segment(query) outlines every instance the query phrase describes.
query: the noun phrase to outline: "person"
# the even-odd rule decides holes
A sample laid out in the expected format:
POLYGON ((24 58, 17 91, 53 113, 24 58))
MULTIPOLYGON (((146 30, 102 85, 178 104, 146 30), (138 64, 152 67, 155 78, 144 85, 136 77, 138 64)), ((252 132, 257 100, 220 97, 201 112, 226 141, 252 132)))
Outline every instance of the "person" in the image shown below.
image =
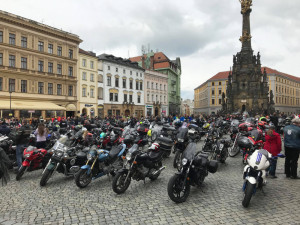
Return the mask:
POLYGON ((47 147, 46 146, 46 140, 48 133, 48 129, 46 128, 45 127, 44 123, 41 123, 37 126, 39 127, 35 130, 34 134, 36 137, 36 146, 38 149, 43 148, 47 147))
POLYGON ((32 131, 30 126, 29 125, 27 120, 23 120, 22 125, 17 132, 16 139, 16 158, 18 166, 18 168, 20 168, 22 164, 22 159, 23 149, 25 145, 28 141, 28 137, 29 138, 32 131))
POLYGON ((272 158, 271 162, 270 163, 269 174, 271 178, 277 178, 277 176, 275 174, 277 164, 277 156, 281 151, 282 142, 281 144, 281 138, 279 134, 275 132, 275 126, 271 125, 265 136, 265 138, 264 149, 271 153, 273 157, 276 157, 276 158, 272 158))
POLYGON ((285 156, 286 154, 285 163, 285 171, 286 177, 290 177, 292 179, 300 179, 297 175, 297 168, 299 156, 300 148, 300 118, 296 118, 292 120, 292 124, 285 127, 284 130, 284 138, 285 156))
POLYGON ((0 134, 4 135, 8 135, 10 133, 10 129, 9 129, 4 121, 0 121, 0 134))
POLYGON ((5 152, 1 147, 0 149, 0 179, 2 179, 2 186, 6 185, 7 183, 10 179, 9 173, 8 171, 8 167, 9 167, 11 163, 9 159, 9 158, 5 152))

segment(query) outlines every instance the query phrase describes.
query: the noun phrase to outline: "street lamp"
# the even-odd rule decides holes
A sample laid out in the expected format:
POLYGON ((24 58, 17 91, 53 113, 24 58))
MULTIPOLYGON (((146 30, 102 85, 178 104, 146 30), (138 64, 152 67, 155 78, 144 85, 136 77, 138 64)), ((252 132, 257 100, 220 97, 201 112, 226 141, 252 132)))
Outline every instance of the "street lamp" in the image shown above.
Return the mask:
POLYGON ((12 92, 11 87, 9 87, 10 101, 10 115, 9 113, 10 117, 12 117, 11 103, 11 96, 12 92))

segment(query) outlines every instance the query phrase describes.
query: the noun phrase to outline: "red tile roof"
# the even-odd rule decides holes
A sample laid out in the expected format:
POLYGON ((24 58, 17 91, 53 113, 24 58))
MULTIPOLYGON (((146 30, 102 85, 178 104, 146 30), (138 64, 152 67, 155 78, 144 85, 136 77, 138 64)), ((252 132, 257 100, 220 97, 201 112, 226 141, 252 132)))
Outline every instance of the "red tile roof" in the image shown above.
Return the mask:
POLYGON ((80 48, 79 49, 79 53, 91 56, 96 57, 96 54, 91 51, 86 51, 80 48))
POLYGON ((154 64, 154 69, 169 68, 170 67, 170 63, 168 62, 159 62, 154 64))
POLYGON ((138 56, 130 58, 129 58, 131 62, 138 62, 142 60, 142 56, 138 56))
POLYGON ((229 75, 229 71, 223 71, 225 72, 220 72, 215 75, 208 80, 214 80, 227 79, 229 75))

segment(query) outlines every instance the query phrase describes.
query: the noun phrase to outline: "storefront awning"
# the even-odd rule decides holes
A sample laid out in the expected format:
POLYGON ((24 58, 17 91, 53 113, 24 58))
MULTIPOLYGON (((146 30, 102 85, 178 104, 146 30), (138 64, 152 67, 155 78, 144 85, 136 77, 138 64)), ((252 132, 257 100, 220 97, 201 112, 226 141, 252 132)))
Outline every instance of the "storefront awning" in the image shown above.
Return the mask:
POLYGON ((66 107, 66 111, 76 111, 76 106, 73 104, 68 104, 66 107))
MULTIPOLYGON (((64 110, 65 112, 66 108, 65 107, 59 106, 54 103, 48 102, 43 102, 37 101, 33 102, 27 101, 18 101, 12 100, 11 103, 11 109, 14 110, 64 110)), ((0 100, 0 109, 10 109, 10 101, 2 100, 0 100)))

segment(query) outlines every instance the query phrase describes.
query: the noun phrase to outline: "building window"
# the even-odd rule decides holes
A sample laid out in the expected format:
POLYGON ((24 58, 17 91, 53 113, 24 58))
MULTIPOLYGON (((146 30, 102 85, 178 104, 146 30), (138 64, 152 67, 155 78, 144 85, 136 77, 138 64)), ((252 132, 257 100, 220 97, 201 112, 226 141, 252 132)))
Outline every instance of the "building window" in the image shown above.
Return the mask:
POLYGON ((140 103, 141 103, 141 96, 139 94, 137 97, 137 102, 140 103))
POLYGON ((21 47, 26 48, 27 48, 27 37, 22 36, 21 39, 21 47))
POLYGON ((123 88, 126 88, 126 79, 123 79, 123 88))
POLYGON ((160 90, 162 90, 162 84, 160 84, 160 90))
POLYGON ((164 91, 166 91, 166 85, 164 85, 164 91))
POLYGON ((155 83, 151 82, 151 89, 154 89, 154 84, 155 83))
POLYGON ((115 80, 115 87, 119 87, 119 78, 116 77, 115 80))
POLYGON ((156 83, 156 90, 158 90, 158 83, 156 83))
POLYGON ((15 34, 10 33, 9 36, 9 44, 11 45, 15 45, 15 34))
POLYGON ((107 69, 110 70, 110 66, 107 66, 107 69))
POLYGON ((44 62, 39 60, 38 63, 38 70, 39 72, 43 72, 43 70, 44 62))
POLYGON ((215 103, 215 99, 212 99, 212 105, 216 104, 215 103))
POLYGON ((124 68, 123 70, 123 74, 127 73, 126 72, 124 68))
POLYGON ((111 86, 111 76, 108 76, 107 79, 107 85, 110 86, 111 86))
POLYGON ((220 83, 219 81, 219 85, 222 85, 221 81, 220 83))
POLYGON ((130 89, 133 89, 133 80, 130 80, 130 89))
POLYGON ((214 86, 214 82, 212 82, 212 86, 214 86))
POLYGON ((127 102, 127 94, 124 94, 124 102, 127 102))
POLYGON ((48 52, 49 54, 53 54, 53 44, 48 44, 48 52))
POLYGON ((164 101, 166 104, 166 96, 164 96, 164 101))
POLYGON ((44 42, 40 41, 38 41, 38 51, 44 51, 44 42))
POLYGON ((150 87, 150 83, 151 82, 147 81, 147 89, 151 88, 150 87))
POLYGON ((94 89, 92 87, 90 90, 90 97, 93 98, 94 98, 94 89))
POLYGON ((69 85, 68 88, 68 96, 73 96, 73 86, 69 85))
POLYGON ((48 93, 49 95, 53 95, 53 83, 48 83, 48 93))
POLYGON ((57 64, 57 74, 61 75, 62 73, 62 65, 61 64, 57 64))
POLYGON ((138 76, 138 72, 136 72, 136 76, 138 76))
POLYGON ((132 75, 132 71, 130 71, 130 75, 132 75))
POLYGON ((219 104, 221 104, 221 99, 219 99, 219 104))
POLYGON ((82 72, 82 80, 87 80, 86 73, 87 72, 82 72))
POLYGON ((147 99, 148 103, 150 100, 150 96, 151 95, 147 94, 147 99))
POLYGON ((140 82, 140 90, 143 90, 143 82, 140 82))
POLYGON ((73 67, 69 66, 68 74, 69 76, 73 76, 73 67))
POLYGON ((4 78, 0 77, 0 91, 2 91, 3 87, 3 79, 4 78))
POLYGON ((142 77, 142 73, 140 73, 140 77, 142 77))
POLYGON ((15 92, 15 79, 9 79, 9 91, 11 92, 15 92))
POLYGON ((82 66, 85 67, 86 67, 86 59, 82 59, 82 66))
POLYGON ((156 103, 158 100, 158 95, 156 95, 156 103))
POLYGON ((133 96, 131 95, 129 95, 129 102, 133 102, 133 96))
POLYGON ((219 89, 219 95, 221 95, 221 89, 219 89))
POLYGON ((215 90, 213 88, 212 93, 213 96, 215 94, 215 90))
POLYGON ((118 68, 116 68, 116 72, 118 72, 118 68))
POLYGON ((94 61, 90 61, 90 68, 93 69, 94 67, 94 61))
POLYGON ((90 81, 94 82, 94 74, 91 74, 90 77, 90 81))
POLYGON ((136 90, 139 90, 139 83, 140 82, 136 81, 136 90))
POLYGON ((49 62, 48 63, 48 73, 53 73, 53 63, 49 62))
POLYGON ((73 50, 71 49, 69 49, 69 58, 72 59, 73 57, 73 50))
POLYGON ((15 55, 9 55, 9 67, 15 67, 15 55))
POLYGON ((43 94, 44 92, 44 83, 42 82, 38 82, 38 92, 39 94, 43 94))
POLYGON ((154 102, 154 95, 152 93, 152 102, 154 102))
POLYGON ((27 93, 27 80, 21 80, 21 92, 23 93, 27 93))
POLYGON ((57 84, 57 95, 62 95, 62 85, 61 84, 57 84))
POLYGON ((118 93, 115 93, 115 102, 118 102, 118 93))
POLYGON ((0 53, 0 65, 3 65, 3 53, 0 53))
POLYGON ((110 93, 110 101, 113 102, 113 93, 110 93))
POLYGON ((85 97, 86 97, 86 88, 84 86, 82 89, 82 96, 85 97))
POLYGON ((3 31, 0 31, 0 42, 3 43, 3 31))
POLYGON ((27 69, 27 58, 25 57, 21 57, 21 68, 23 69, 27 69))
POLYGON ((57 48, 57 54, 58 56, 62 56, 62 48, 63 47, 59 46, 57 48))

